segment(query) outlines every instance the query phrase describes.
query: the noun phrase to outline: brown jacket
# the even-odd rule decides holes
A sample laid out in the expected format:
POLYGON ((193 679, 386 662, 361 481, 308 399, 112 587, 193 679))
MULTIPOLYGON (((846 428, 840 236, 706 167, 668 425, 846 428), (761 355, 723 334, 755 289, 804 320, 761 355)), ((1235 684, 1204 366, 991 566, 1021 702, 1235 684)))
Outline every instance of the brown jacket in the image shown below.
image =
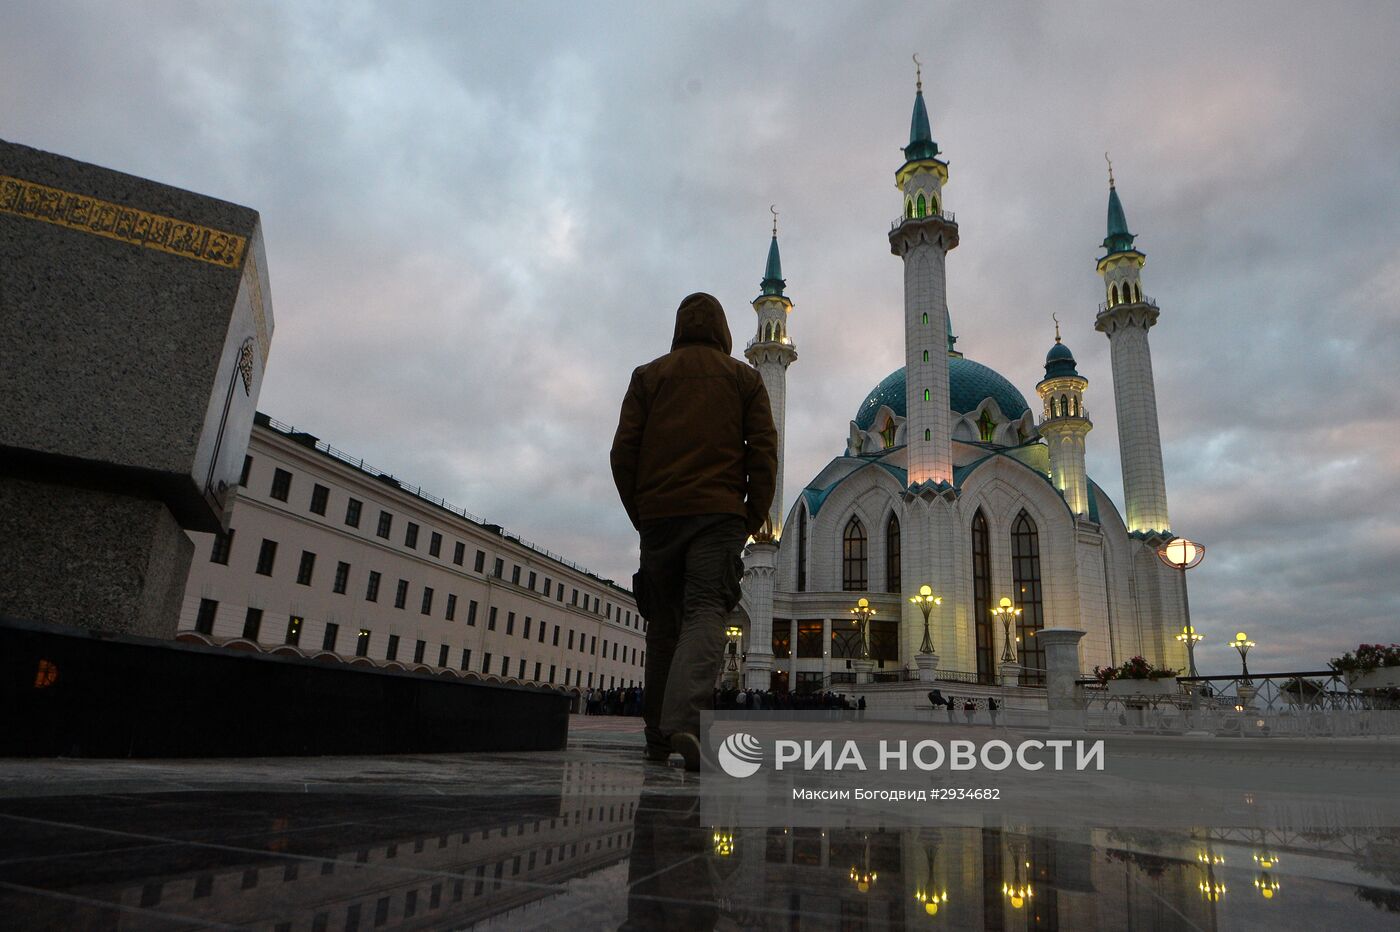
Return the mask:
POLYGON ((615 484, 634 527, 649 519, 705 514, 734 514, 744 517, 750 534, 763 525, 776 487, 777 435, 767 394, 758 371, 729 355, 732 343, 722 306, 712 295, 697 292, 684 299, 678 309, 671 352, 634 370, 623 404, 610 458, 615 484))

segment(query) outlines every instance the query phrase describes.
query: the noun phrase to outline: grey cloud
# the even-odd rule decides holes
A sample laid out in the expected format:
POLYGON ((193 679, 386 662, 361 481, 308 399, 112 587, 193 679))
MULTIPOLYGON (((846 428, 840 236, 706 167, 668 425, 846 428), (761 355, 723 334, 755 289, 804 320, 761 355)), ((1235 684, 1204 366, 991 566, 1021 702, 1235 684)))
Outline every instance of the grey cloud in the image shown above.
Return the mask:
POLYGON ((1212 549, 1191 583, 1204 667, 1234 669, 1223 642, 1239 626, 1257 635, 1259 664, 1311 667, 1363 640, 1396 639, 1399 491, 1400 354, 1399 87, 1392 55, 1400 27, 1390 4, 957 5, 867 3, 577 4, 147 4, 16 3, 0 36, 0 132, 10 138, 248 204, 263 212, 278 325, 263 408, 619 581, 630 578, 636 542, 613 496, 605 455, 630 368, 667 349, 675 302, 698 287, 721 296, 739 346, 748 338, 767 239, 767 204, 777 202, 799 360, 789 372, 788 501, 842 447, 847 423, 867 390, 901 363, 901 272, 883 237, 899 203, 892 184, 912 100, 910 52, 921 51, 934 133, 948 154, 963 243, 949 259, 949 296, 960 350, 1006 374, 1031 398, 1057 312, 1090 386, 1089 471, 1121 501, 1107 341, 1092 330, 1106 194, 1102 150, 1111 149, 1130 223, 1149 255, 1145 282, 1163 308, 1153 347, 1174 524, 1212 549))

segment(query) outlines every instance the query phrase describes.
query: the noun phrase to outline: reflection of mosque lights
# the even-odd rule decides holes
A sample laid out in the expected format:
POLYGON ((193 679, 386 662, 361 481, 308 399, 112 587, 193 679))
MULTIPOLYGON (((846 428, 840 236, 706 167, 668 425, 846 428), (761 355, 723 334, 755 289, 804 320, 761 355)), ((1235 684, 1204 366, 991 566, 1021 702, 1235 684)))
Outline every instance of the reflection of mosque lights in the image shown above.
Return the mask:
POLYGON ((1254 879, 1254 885, 1264 899, 1272 899, 1280 888, 1280 882, 1274 878, 1271 872, 1279 860, 1275 855, 1266 850, 1253 855, 1253 859, 1260 869, 1259 875, 1254 879))
POLYGON ((1207 848, 1197 853, 1197 859, 1207 876, 1198 883, 1198 889, 1203 899, 1212 902, 1218 902, 1223 895, 1228 892, 1226 885, 1222 882, 1216 880, 1214 874, 1214 868, 1225 863, 1225 858, 1207 848))
POLYGON ((1021 909, 1027 901, 1034 898, 1034 890, 1032 885, 1022 874, 1022 868, 1029 870, 1031 866, 1030 861, 1025 861, 1019 855, 1014 858, 1015 868, 1015 874, 1011 883, 1003 882, 1002 893, 1008 900, 1013 909, 1021 909))
POLYGON ((920 888, 914 895, 915 900, 923 905, 926 914, 932 916, 937 914, 941 905, 948 903, 948 894, 946 890, 939 892, 931 892, 920 888))
POLYGON ((716 856, 723 857, 729 857, 733 853, 735 845, 735 841, 733 833, 719 830, 713 832, 712 840, 713 850, 716 856))
POLYGON ((867 834, 864 838, 864 864, 863 868, 856 866, 850 868, 849 877, 860 893, 866 893, 878 878, 878 874, 870 869, 870 841, 867 834))
POLYGON ((938 882, 935 876, 935 868, 937 853, 937 847, 929 844, 925 853, 928 866, 928 881, 916 887, 914 897, 915 901, 923 905, 925 913, 930 916, 935 916, 939 911, 940 907, 948 902, 948 893, 946 887, 938 882))

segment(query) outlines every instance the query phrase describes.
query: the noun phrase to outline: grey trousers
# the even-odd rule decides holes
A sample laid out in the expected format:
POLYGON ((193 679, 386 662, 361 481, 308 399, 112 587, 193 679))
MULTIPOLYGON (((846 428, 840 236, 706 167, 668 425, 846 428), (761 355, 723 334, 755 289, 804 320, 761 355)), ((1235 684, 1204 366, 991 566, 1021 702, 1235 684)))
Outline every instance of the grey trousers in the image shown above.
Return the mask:
POLYGON ((700 710, 712 706, 713 692, 724 650, 726 619, 739 601, 742 566, 740 554, 747 535, 743 518, 732 515, 701 515, 651 520, 641 526, 641 567, 637 584, 639 609, 648 622, 643 713, 647 744, 654 748, 666 748, 673 733, 699 733, 700 710))

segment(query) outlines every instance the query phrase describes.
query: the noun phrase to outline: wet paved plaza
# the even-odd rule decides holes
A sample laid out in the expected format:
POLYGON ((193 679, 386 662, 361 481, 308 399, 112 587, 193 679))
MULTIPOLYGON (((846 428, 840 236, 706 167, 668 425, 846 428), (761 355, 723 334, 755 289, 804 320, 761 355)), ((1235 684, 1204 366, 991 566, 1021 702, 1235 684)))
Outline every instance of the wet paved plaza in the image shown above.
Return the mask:
POLYGON ((857 828, 734 828, 700 823, 696 775, 641 762, 642 737, 636 719, 574 717, 568 750, 550 753, 214 761, 0 761, 0 912, 8 929, 254 928, 270 930, 441 929, 1135 929, 1400 929, 1400 830, 1326 825, 1301 833, 1143 832, 1121 827, 1078 832, 1040 832, 1025 826, 867 831, 857 828))

